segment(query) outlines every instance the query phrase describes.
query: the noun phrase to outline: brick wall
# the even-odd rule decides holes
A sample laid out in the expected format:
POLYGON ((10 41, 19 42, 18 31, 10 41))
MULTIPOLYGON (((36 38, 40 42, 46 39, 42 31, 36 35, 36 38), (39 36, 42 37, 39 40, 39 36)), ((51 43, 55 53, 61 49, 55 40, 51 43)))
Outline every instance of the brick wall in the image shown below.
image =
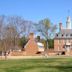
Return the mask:
POLYGON ((38 47, 36 42, 35 41, 34 34, 32 33, 30 33, 29 38, 29 40, 25 47, 26 55, 36 55, 37 50, 38 52, 38 47))
POLYGON ((54 50, 57 51, 64 51, 65 49, 64 50, 65 40, 64 39, 60 39, 59 41, 59 39, 55 39, 54 42, 54 50))

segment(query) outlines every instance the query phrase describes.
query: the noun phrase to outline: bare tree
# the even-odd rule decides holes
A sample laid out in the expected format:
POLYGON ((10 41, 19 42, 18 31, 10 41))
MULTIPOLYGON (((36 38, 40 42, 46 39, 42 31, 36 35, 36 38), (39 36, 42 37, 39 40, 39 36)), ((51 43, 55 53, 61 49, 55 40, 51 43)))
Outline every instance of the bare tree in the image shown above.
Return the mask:
POLYGON ((14 48, 16 45, 17 40, 22 33, 25 32, 25 28, 24 21, 21 17, 15 16, 10 16, 12 17, 8 17, 8 25, 10 26, 9 29, 11 34, 11 38, 13 36, 14 43, 13 41, 14 44, 14 48))
POLYGON ((6 17, 3 15, 1 16, 0 17, 0 51, 3 51, 4 49, 4 45, 3 36, 3 32, 4 28, 5 20, 6 17))
MULTIPOLYGON (((25 21, 22 17, 16 16, 0 16, 0 50, 1 48, 3 52, 4 51, 6 53, 7 51, 16 47, 17 44, 18 46, 18 40, 21 36, 26 35, 24 36, 28 36, 29 33, 35 31, 32 29, 34 29, 33 25, 34 23, 30 21, 26 20, 25 21)), ((5 54, 5 58, 6 58, 6 54, 5 54)))
POLYGON ((51 34, 54 34, 56 30, 57 26, 56 25, 52 25, 52 24, 48 18, 46 18, 44 19, 38 22, 40 23, 34 25, 36 26, 38 33, 39 31, 46 40, 46 46, 47 44, 45 51, 48 49, 48 41, 53 35, 51 34))

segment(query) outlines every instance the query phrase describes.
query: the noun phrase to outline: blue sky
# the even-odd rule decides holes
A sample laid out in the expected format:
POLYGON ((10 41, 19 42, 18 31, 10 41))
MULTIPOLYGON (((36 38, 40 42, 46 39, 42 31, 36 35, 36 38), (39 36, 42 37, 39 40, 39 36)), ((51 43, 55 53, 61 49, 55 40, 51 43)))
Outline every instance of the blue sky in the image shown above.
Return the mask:
POLYGON ((68 10, 70 10, 69 16, 70 15, 72 19, 72 0, 0 0, 0 15, 4 15, 2 14, 10 16, 12 15, 16 15, 21 16, 28 20, 35 21, 33 22, 38 22, 38 21, 47 17, 51 20, 52 23, 57 24, 61 21, 63 22, 63 26, 64 24, 65 26, 66 18, 68 15, 68 10))

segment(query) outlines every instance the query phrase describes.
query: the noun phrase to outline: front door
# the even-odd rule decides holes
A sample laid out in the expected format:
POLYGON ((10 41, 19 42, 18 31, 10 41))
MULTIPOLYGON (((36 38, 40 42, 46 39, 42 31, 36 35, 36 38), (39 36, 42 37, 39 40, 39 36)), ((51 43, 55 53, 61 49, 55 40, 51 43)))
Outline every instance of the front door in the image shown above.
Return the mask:
POLYGON ((70 53, 71 45, 65 45, 66 55, 70 55, 70 53))

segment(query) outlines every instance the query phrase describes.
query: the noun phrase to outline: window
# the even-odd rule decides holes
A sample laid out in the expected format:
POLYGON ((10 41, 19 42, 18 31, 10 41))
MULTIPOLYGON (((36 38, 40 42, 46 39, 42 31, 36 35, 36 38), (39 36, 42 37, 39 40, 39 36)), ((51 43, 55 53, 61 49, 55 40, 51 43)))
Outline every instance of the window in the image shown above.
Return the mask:
POLYGON ((58 45, 58 52, 60 50, 58 45))
POLYGON ((66 34, 66 38, 68 35, 69 34, 66 34))
POLYGON ((62 38, 64 36, 62 33, 62 38))
POLYGON ((61 40, 59 40, 59 43, 61 43, 61 40))
POLYGON ((69 35, 72 36, 72 34, 69 35))
POLYGON ((42 46, 37 46, 40 48, 45 48, 42 46))
POLYGON ((58 39, 58 43, 59 45, 59 41, 58 39))
POLYGON ((58 37, 58 34, 55 35, 58 37))
POLYGON ((63 42, 64 43, 65 43, 64 39, 63 42))

